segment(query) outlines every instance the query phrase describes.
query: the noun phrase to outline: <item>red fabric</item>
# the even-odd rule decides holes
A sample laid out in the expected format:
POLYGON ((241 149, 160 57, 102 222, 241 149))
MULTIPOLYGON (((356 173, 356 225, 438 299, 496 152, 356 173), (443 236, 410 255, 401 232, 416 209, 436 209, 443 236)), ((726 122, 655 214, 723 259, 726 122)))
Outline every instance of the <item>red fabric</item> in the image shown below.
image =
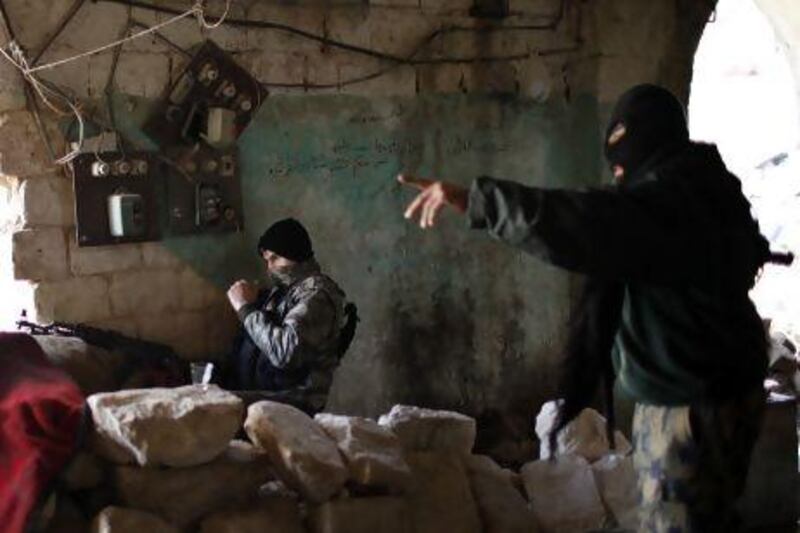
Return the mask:
POLYGON ((25 334, 0 332, 0 529, 7 533, 22 533, 29 517, 44 493, 69 460, 75 449, 77 437, 81 427, 84 398, 76 384, 62 371, 47 361, 40 347, 32 337, 25 334))

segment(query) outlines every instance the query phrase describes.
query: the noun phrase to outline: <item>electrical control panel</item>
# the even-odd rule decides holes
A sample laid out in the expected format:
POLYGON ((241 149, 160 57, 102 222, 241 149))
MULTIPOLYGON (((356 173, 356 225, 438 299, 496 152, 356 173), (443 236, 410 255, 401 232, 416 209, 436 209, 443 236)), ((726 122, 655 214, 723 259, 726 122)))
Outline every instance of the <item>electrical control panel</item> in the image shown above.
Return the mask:
POLYGON ((167 189, 166 198, 168 231, 173 234, 192 234, 213 232, 240 231, 243 226, 241 189, 235 148, 224 150, 214 150, 205 147, 200 149, 174 149, 167 152, 169 163, 164 167, 167 178, 167 189))
POLYGON ((153 161, 153 154, 144 152, 122 153, 118 152, 82 153, 73 161, 74 185, 76 208, 77 242, 81 246, 90 246, 156 240, 160 238, 158 189, 161 178, 153 161))
POLYGON ((218 148, 224 148, 230 145, 247 126, 266 96, 266 92, 258 81, 242 68, 224 51, 210 40, 202 45, 186 68, 169 89, 166 96, 149 117, 144 127, 144 132, 163 147, 180 145, 193 146, 199 143, 206 143, 218 148))

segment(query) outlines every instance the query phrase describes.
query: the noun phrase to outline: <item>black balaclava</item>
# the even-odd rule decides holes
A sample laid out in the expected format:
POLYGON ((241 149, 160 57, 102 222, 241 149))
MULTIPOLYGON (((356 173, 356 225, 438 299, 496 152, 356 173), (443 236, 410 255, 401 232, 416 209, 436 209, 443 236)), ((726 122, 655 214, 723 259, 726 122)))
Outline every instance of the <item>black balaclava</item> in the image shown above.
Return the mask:
POLYGON ((629 89, 619 99, 614 109, 606 131, 604 146, 606 158, 611 166, 620 165, 624 169, 626 179, 631 179, 640 171, 646 170, 647 163, 659 154, 682 148, 689 140, 688 131, 684 108, 674 95, 664 88, 650 84, 642 84, 629 89), (615 145, 609 146, 608 139, 613 129, 619 122, 625 126, 626 132, 615 145))
POLYGON ((257 250, 260 255, 267 250, 293 261, 302 262, 313 258, 314 254, 311 241, 308 233, 301 223, 294 219, 290 218, 276 222, 269 227, 259 239, 257 250))

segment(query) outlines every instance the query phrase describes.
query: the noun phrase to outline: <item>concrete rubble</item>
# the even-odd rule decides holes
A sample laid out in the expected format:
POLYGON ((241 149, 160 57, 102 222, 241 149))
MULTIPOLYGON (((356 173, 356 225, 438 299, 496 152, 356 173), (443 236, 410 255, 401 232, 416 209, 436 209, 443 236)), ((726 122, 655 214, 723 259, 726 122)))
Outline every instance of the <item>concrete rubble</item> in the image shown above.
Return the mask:
POLYGON ((213 386, 186 386, 169 389, 165 388, 139 389, 91 395, 88 399, 96 432, 104 439, 112 441, 119 450, 125 450, 141 466, 160 465, 178 467, 191 466, 206 463, 222 453, 241 425, 243 402, 233 394, 213 386))
POLYGON ((278 533, 566 533, 605 526, 635 527, 633 471, 629 456, 606 454, 592 464, 580 455, 568 454, 524 464, 520 473, 501 467, 491 457, 474 454, 476 420, 459 413, 398 405, 378 420, 322 413, 313 418, 288 405, 267 401, 251 404, 242 423, 242 405, 227 392, 212 386, 137 390, 92 395, 88 401, 96 425, 94 444, 79 454, 62 476, 63 501, 77 501, 74 514, 95 532, 162 531, 213 533, 243 533, 267 531, 278 533), (97 451, 97 440, 114 446, 122 458, 97 451), (81 494, 105 494, 87 506, 81 494), (199 442, 212 451, 201 456, 199 442))

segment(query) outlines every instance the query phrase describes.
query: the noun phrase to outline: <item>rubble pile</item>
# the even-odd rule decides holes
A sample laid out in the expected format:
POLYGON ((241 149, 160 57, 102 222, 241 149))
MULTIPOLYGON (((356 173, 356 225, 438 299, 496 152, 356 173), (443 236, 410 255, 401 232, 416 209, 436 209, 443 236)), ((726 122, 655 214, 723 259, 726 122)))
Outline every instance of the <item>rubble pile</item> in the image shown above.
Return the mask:
POLYGON ((47 531, 87 531, 107 533, 156 532, 244 533, 269 531, 275 533, 524 533, 584 531, 611 525, 628 526, 633 505, 632 468, 629 457, 608 454, 601 445, 591 444, 591 458, 581 455, 585 450, 527 463, 519 473, 502 468, 489 457, 472 454, 476 431, 475 420, 459 413, 398 405, 377 420, 323 413, 313 418, 287 405, 264 400, 245 408, 238 397, 215 386, 198 385, 171 389, 145 389, 96 394, 87 400, 94 425, 86 446, 63 475, 47 531))

